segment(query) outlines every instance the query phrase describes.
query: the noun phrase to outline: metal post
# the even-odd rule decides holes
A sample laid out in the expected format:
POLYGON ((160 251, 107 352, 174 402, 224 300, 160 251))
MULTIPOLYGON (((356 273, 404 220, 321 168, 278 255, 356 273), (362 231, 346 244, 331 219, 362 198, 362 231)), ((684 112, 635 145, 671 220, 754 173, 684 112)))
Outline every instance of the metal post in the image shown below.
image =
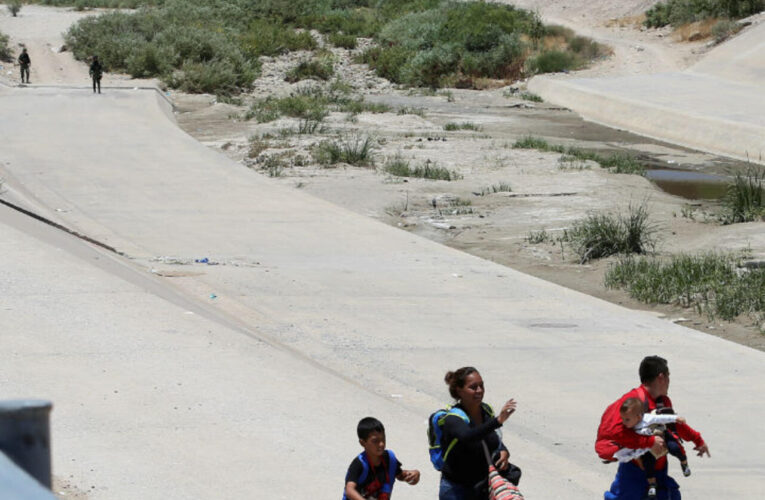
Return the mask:
POLYGON ((51 489, 51 464, 49 418, 52 407, 52 402, 41 400, 12 400, 10 401, 0 401, 0 450, 21 468, 47 488, 51 489))

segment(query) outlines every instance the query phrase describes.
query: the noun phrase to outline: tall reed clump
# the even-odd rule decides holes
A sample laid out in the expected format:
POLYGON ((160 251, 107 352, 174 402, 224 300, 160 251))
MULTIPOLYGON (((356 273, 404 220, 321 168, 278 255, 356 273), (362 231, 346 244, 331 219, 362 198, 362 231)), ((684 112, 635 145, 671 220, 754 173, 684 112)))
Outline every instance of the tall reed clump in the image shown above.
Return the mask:
POLYGON ((315 160, 322 165, 329 166, 339 163, 345 163, 356 166, 374 166, 374 152, 375 148, 374 141, 370 136, 362 135, 355 135, 338 141, 323 141, 314 147, 312 154, 315 160))
POLYGON ((706 253, 698 255, 680 254, 667 259, 626 257, 611 265, 605 275, 605 285, 609 288, 625 289, 635 299, 652 304, 673 304, 685 307, 693 307, 700 313, 705 313, 711 318, 719 317, 725 320, 731 320, 745 313, 760 321, 765 311, 765 268, 746 269, 741 267, 741 256, 733 254, 706 253))
POLYGON ((614 214, 594 213, 589 215, 585 218, 574 223, 573 227, 565 232, 564 241, 569 242, 582 264, 592 260, 618 254, 643 254, 654 250, 657 240, 656 234, 657 230, 656 226, 650 223, 648 210, 645 204, 637 205, 630 204, 626 214, 614 214))
POLYGON ((732 181, 728 184, 723 202, 723 210, 720 216, 721 222, 727 224, 752 221, 762 219, 765 215, 765 167, 757 167, 751 166, 743 173, 736 173, 732 181))

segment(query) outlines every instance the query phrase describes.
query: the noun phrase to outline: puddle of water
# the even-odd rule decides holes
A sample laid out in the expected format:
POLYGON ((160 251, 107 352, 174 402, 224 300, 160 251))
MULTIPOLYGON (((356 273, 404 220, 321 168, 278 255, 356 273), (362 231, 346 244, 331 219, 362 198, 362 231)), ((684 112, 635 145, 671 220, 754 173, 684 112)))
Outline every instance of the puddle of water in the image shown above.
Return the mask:
POLYGON ((699 200, 697 199, 714 200, 722 198, 725 194, 728 181, 726 177, 686 170, 661 168, 663 169, 650 169, 646 171, 646 177, 667 193, 688 199, 699 200))

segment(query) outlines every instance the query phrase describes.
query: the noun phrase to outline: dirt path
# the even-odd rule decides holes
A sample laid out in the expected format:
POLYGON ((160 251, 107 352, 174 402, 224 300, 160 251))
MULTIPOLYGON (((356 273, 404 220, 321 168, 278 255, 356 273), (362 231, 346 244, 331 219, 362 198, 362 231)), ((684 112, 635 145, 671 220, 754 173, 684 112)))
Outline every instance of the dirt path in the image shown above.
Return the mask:
MULTIPOLYGON (((104 12, 100 10, 78 12, 71 8, 46 7, 37 5, 24 5, 16 18, 12 17, 2 4, 0 10, 0 31, 10 37, 10 45, 18 54, 22 47, 26 47, 31 57, 30 80, 32 85, 73 85, 90 87, 90 80, 87 63, 75 60, 71 52, 65 50, 63 35, 70 26, 81 19, 104 12)), ((155 85, 157 80, 145 80, 131 79, 128 75, 105 74, 101 86, 120 85, 155 85)), ((0 73, 0 81, 10 85, 19 84, 19 70, 16 64, 3 63, 0 73)))
POLYGON ((617 2, 605 0, 586 1, 582 0, 565 1, 557 0, 505 0, 503 2, 538 11, 546 23, 562 25, 613 48, 613 56, 594 65, 589 69, 577 73, 577 77, 621 76, 676 71, 686 69, 700 58, 705 51, 704 42, 692 43, 680 43, 673 39, 670 28, 647 30, 640 28, 638 18, 649 8, 659 0, 621 0, 617 2))

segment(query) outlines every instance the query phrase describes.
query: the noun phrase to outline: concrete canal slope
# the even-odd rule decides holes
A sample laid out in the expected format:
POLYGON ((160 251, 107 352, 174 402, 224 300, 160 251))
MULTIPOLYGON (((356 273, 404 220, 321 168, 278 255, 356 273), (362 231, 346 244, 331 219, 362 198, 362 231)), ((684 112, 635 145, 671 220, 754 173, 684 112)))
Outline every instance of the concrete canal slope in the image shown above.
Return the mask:
POLYGON ((570 108, 589 120, 695 149, 765 164, 765 22, 760 22, 735 38, 714 49, 697 64, 683 72, 604 78, 571 78, 560 75, 544 75, 533 78, 529 83, 529 89, 547 100, 570 108))
POLYGON ((152 91, 111 91, 96 97, 86 90, 0 89, 0 175, 6 179, 4 198, 117 250, 124 255, 103 251, 0 205, 0 244, 5 263, 0 267, 1 323, 0 376, 3 397, 34 396, 54 399, 54 473, 91 492, 89 498, 338 498, 346 467, 358 448, 354 432, 356 420, 370 414, 381 417, 389 431, 389 444, 408 466, 424 472, 419 486, 397 485, 396 498, 435 499, 438 479, 427 459, 425 428, 426 415, 449 399, 442 379, 446 370, 469 364, 479 367, 487 384, 487 400, 498 407, 506 397, 516 397, 520 408, 504 427, 504 438, 525 475, 521 485, 528 498, 598 499, 616 470, 600 463, 593 451, 593 438, 603 408, 637 383, 637 364, 645 354, 662 354, 670 360, 674 404, 709 441, 712 459, 692 459, 693 477, 679 480, 687 497, 754 498, 765 486, 765 439, 759 429, 765 406, 760 396, 765 378, 765 354, 565 289, 400 231, 275 183, 201 146, 174 126, 164 102, 152 91))

